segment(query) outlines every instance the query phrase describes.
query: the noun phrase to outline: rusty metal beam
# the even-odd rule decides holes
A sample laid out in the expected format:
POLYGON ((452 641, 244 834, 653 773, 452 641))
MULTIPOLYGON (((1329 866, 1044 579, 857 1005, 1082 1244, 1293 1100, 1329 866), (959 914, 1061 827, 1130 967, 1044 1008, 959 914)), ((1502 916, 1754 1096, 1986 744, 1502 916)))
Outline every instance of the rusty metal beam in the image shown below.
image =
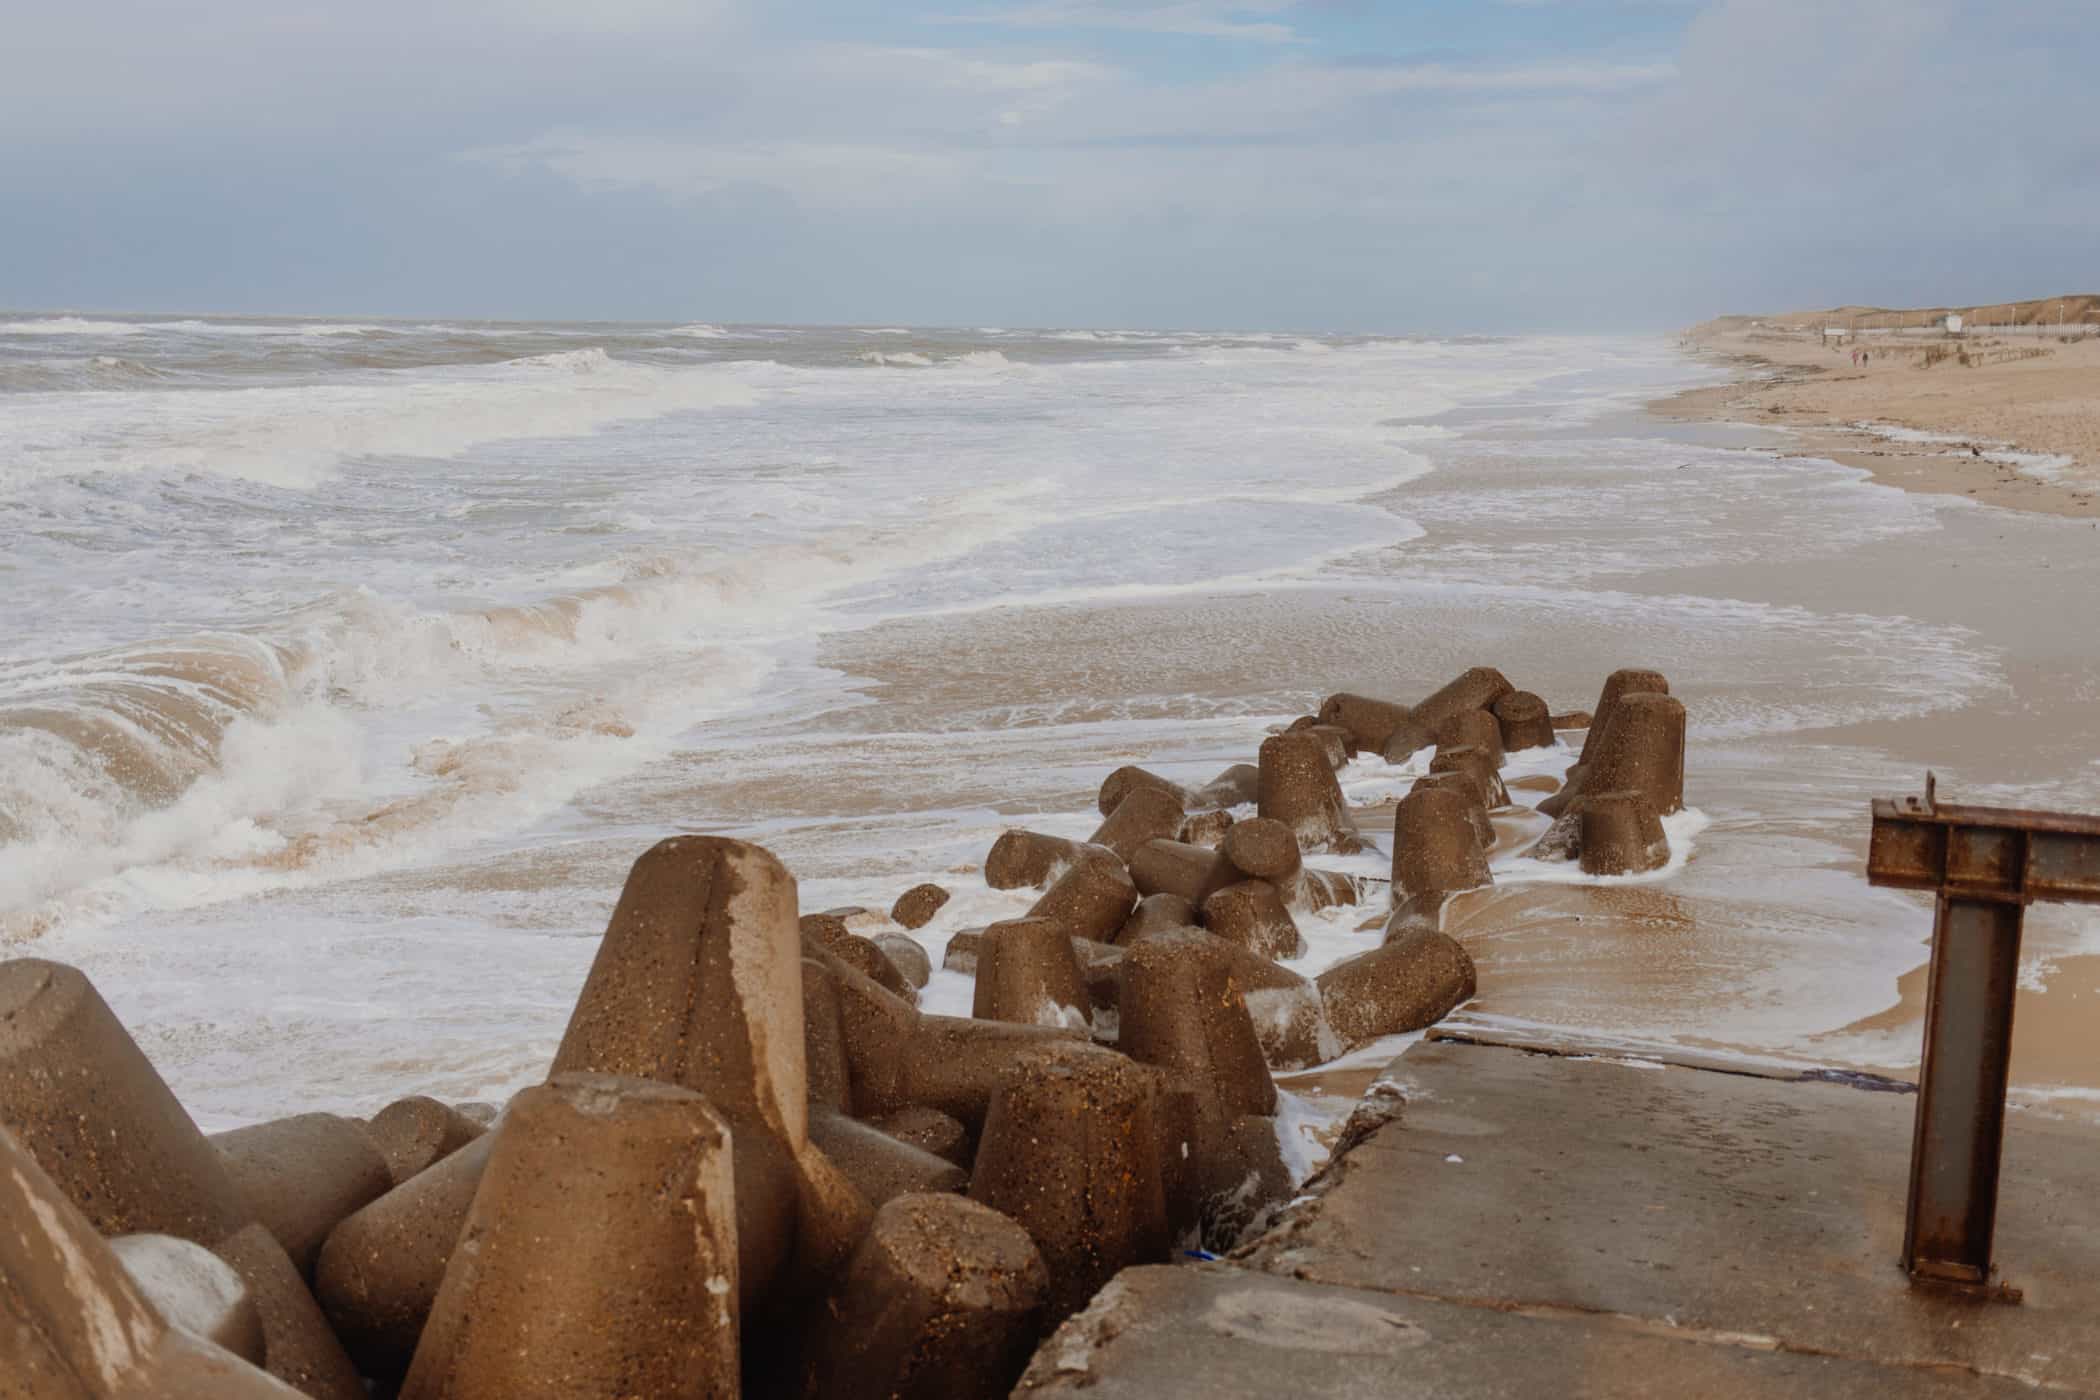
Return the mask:
MULTIPOLYGON (((1903 1258, 1911 1276, 1988 1291, 2023 914, 2030 901, 2100 903, 2100 816, 1938 803, 1930 774, 1924 798, 1874 801, 1867 871, 1872 884, 1937 892, 1903 1258)), ((1996 1294, 2017 1299, 2017 1290, 2000 1289, 1996 1294)))

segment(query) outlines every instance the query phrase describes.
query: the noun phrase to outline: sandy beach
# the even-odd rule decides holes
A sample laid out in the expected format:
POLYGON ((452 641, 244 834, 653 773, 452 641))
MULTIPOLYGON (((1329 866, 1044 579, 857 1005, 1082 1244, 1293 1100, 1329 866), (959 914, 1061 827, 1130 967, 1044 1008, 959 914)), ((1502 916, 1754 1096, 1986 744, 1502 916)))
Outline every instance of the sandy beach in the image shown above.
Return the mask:
POLYGON ((1744 373, 1736 383, 1692 389, 1653 406, 1664 417, 1742 422, 1787 428, 1795 435, 1792 452, 1868 470, 1878 480, 1913 491, 1969 496, 1985 504, 2081 518, 2100 517, 2100 334, 2077 325, 1952 334, 1867 325, 1853 333, 1846 313, 1799 313, 1772 318, 1726 317, 1694 327, 1682 337, 1687 350, 1744 373), (1848 330, 1844 337, 1826 335, 1826 328, 1848 330))

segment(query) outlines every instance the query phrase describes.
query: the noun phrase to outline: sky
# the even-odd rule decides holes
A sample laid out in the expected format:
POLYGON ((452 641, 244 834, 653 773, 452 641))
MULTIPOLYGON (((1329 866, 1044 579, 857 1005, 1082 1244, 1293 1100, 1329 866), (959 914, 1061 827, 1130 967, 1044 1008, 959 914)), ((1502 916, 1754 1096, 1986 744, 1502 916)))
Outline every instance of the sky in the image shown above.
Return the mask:
POLYGON ((91 6, 0 1, 0 306, 43 308, 828 323, 1245 328, 1422 332, 1663 328, 1721 313, 1830 305, 1967 303, 2100 288, 2100 0, 687 0, 103 0, 91 6))

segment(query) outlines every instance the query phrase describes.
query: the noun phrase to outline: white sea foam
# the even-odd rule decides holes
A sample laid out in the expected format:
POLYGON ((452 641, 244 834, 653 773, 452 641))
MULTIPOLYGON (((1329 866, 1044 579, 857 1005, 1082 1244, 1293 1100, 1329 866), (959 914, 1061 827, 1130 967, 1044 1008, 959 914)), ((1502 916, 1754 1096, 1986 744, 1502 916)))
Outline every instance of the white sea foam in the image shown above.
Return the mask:
POLYGON ((0 491, 17 489, 39 477, 104 472, 162 471, 233 477, 291 489, 310 489, 348 461, 377 457, 450 458, 479 445, 535 438, 581 436, 612 425, 684 410, 748 406, 756 400, 753 389, 713 367, 669 368, 616 361, 596 346, 438 374, 383 372, 321 386, 175 390, 105 395, 89 416, 69 394, 0 397, 0 439, 13 449, 0 464, 0 491))
POLYGON ((0 336, 103 336, 120 337, 144 333, 149 327, 133 323, 61 316, 0 322, 0 336))

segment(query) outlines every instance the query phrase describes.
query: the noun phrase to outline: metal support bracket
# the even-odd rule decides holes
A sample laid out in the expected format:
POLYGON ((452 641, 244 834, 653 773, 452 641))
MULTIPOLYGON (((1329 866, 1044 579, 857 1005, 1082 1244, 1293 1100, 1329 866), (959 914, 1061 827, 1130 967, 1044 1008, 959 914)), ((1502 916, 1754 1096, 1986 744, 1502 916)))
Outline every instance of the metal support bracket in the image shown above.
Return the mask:
POLYGON ((1925 797, 1874 801, 1867 873, 1871 884, 1932 891, 1937 894, 1903 1252, 1903 1265, 1912 1278, 2015 1301, 2020 1291, 1992 1282, 1992 1250, 2023 915, 2030 901, 2100 903, 2100 816, 1938 803, 1934 776, 1927 774, 1925 797))

